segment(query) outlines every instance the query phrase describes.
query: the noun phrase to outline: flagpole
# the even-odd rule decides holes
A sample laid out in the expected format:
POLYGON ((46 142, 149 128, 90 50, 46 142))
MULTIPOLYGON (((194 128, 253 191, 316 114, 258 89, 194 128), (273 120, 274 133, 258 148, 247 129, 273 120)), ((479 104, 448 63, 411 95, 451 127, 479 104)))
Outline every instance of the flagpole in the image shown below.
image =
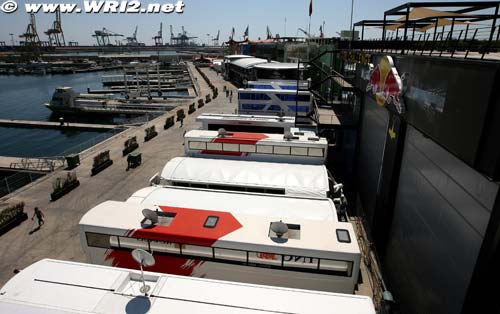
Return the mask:
POLYGON ((308 33, 311 38, 310 27, 311 29, 311 16, 309 16, 309 20, 308 33))

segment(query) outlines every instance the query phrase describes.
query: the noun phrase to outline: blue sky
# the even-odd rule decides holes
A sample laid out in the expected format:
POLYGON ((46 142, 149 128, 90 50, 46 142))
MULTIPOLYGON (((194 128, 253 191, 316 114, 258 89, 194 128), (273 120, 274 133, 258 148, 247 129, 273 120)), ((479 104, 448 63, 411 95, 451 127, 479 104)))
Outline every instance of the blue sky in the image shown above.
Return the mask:
MULTIPOLYGON (((300 27, 307 29, 309 19, 308 14, 309 0, 255 0, 251 1, 237 0, 184 0, 185 5, 184 14, 101 14, 62 14, 62 23, 66 41, 77 41, 81 44, 94 44, 94 40, 91 36, 95 30, 105 27, 115 32, 130 36, 138 24, 138 39, 149 45, 153 43, 152 37, 158 32, 160 22, 163 22, 165 43, 169 40, 169 24, 173 25, 175 33, 179 32, 183 24, 190 35, 199 36, 198 41, 207 42, 207 34, 214 36, 221 30, 221 41, 227 39, 232 28, 236 30, 235 38, 240 40, 248 23, 250 27, 250 39, 265 37, 267 24, 274 35, 278 33, 283 37, 286 17, 286 35, 291 36, 303 35, 296 30, 300 27)), ((313 0, 313 11, 311 27, 311 33, 318 34, 320 25, 325 21, 325 32, 327 37, 336 36, 336 32, 349 28, 351 4, 351 0, 313 0)), ((77 3, 83 7, 82 0, 53 0, 35 1, 17 0, 20 7, 17 12, 10 14, 0 13, 0 41, 10 42, 10 33, 15 33, 15 39, 19 40, 18 35, 24 32, 28 23, 29 15, 21 10, 25 2, 63 3, 77 3)), ((354 0, 354 22, 364 19, 383 19, 383 12, 405 2, 393 0, 354 0)), ((47 40, 46 35, 42 33, 49 28, 55 18, 55 14, 47 14, 40 13, 36 15, 38 32, 42 40, 47 40)), ((176 2, 176 0, 142 0, 143 8, 146 3, 159 3, 176 2)))

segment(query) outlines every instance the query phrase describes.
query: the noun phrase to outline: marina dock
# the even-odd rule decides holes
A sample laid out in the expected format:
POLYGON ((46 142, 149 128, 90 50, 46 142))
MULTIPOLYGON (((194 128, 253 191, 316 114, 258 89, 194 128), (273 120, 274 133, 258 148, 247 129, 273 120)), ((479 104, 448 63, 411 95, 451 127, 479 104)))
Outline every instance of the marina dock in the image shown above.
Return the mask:
POLYGON ((49 129, 72 130, 98 131, 107 131, 120 127, 116 125, 93 124, 81 123, 72 123, 65 122, 64 126, 61 126, 60 122, 37 121, 27 120, 16 120, 0 119, 0 127, 9 127, 28 128, 49 129))

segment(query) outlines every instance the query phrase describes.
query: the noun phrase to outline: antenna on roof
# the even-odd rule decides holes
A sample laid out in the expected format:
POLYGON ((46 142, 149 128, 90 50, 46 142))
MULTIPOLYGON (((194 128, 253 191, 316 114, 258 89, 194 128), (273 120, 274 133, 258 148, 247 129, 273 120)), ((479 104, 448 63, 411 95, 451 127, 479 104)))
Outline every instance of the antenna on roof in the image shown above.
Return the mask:
POLYGON ((224 128, 220 128, 219 130, 218 128, 218 136, 221 137, 225 137, 225 136, 227 133, 225 129, 224 128))
POLYGON ((147 267, 154 266, 155 264, 155 260, 153 256, 151 254, 144 250, 140 249, 134 249, 132 252, 132 256, 136 262, 140 265, 141 275, 141 280, 143 284, 144 285, 140 288, 140 292, 145 294, 146 297, 148 295, 147 294, 151 288, 151 287, 145 284, 144 276, 143 271, 143 267, 147 267))
POLYGON ((149 225, 153 226, 153 225, 157 224, 159 220, 157 212, 154 211, 147 208, 146 208, 142 210, 143 217, 144 216, 148 221, 149 219, 149 225))
POLYGON ((288 141, 291 141, 294 137, 292 133, 290 132, 285 132, 283 138, 288 141))
POLYGON ((279 111, 281 112, 278 112, 277 117, 278 115, 278 120, 280 121, 284 121, 284 115, 283 111, 279 111))
POLYGON ((279 222, 272 222, 270 227, 273 232, 275 233, 278 238, 282 238, 282 236, 288 232, 288 226, 280 220, 279 222))

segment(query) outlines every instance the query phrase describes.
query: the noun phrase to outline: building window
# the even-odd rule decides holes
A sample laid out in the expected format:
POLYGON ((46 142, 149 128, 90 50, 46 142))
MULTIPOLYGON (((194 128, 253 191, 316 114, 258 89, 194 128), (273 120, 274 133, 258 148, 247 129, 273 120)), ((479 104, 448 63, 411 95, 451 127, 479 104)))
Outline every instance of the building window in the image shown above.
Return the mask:
POLYGON ((256 151, 256 146, 254 145, 244 144, 240 144, 240 152, 244 152, 253 153, 256 151))
POLYGON ((215 143, 209 142, 211 143, 207 143, 207 150, 221 151, 222 149, 222 143, 215 143))
POLYGON ((257 145, 257 153, 268 154, 272 154, 273 152, 273 146, 269 145, 257 145))
POLYGON ((321 148, 309 148, 309 152, 308 155, 314 157, 323 157, 324 155, 323 149, 321 148))
POLYGON ((110 235, 95 233, 90 232, 86 232, 87 245, 90 247, 106 248, 110 248, 110 235))
POLYGON ((290 155, 290 147, 288 146, 274 146, 274 154, 285 155, 290 155))
POLYGON ((206 142, 189 141, 189 149, 196 150, 205 150, 206 148, 206 142))
POLYGON ((225 143, 223 143, 223 150, 225 151, 238 152, 239 150, 239 144, 225 143))
POLYGON ((307 151, 309 150, 305 147, 291 147, 291 153, 292 155, 301 156, 307 156, 307 151))

